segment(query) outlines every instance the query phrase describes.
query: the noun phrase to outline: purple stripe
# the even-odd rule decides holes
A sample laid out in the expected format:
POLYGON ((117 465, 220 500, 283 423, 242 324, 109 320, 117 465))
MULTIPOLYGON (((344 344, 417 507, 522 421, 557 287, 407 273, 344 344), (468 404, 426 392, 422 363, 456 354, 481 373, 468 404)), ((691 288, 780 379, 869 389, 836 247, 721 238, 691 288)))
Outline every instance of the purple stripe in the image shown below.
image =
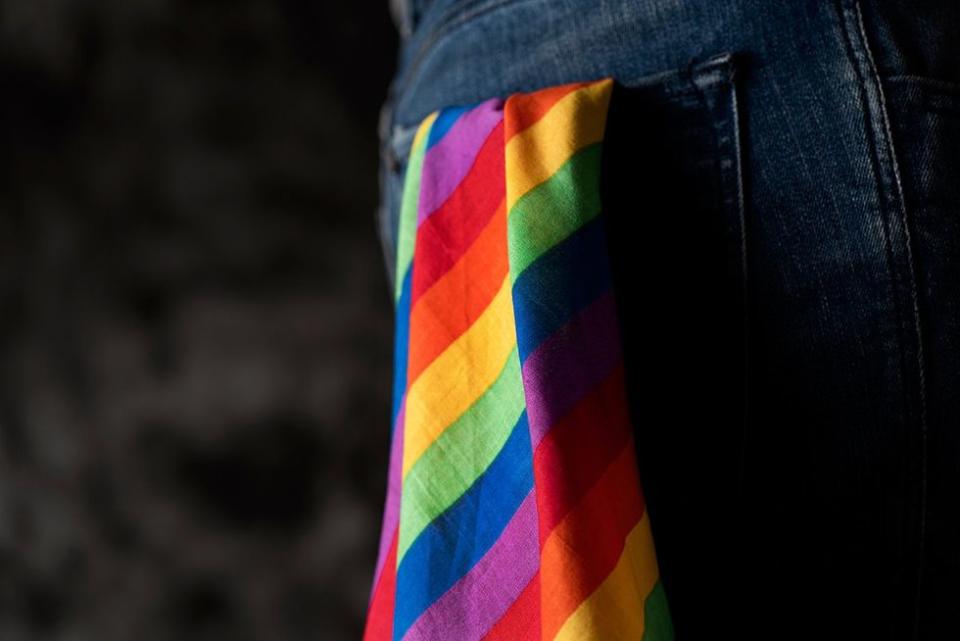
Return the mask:
POLYGON ((531 437, 531 444, 534 451, 549 429, 614 369, 621 357, 613 294, 608 291, 574 316, 567 323, 539 345, 527 358, 523 365, 522 372, 531 437))
POLYGON ((405 403, 406 398, 404 394, 397 416, 393 434, 389 462, 387 495, 384 510, 378 556, 371 595, 377 586, 392 539, 396 535, 399 522, 400 499, 402 486, 402 479, 401 475, 404 431, 405 403))
POLYGON ((539 568, 539 552, 536 498, 532 489, 519 507, 499 538, 482 559, 449 590, 425 611, 403 637, 404 641, 478 641, 495 625, 526 587, 539 568))
POLYGON ((426 152, 421 173, 421 181, 418 205, 418 226, 446 201, 474 164, 477 154, 491 132, 502 119, 502 99, 491 99, 466 112, 451 128, 442 139, 426 152))

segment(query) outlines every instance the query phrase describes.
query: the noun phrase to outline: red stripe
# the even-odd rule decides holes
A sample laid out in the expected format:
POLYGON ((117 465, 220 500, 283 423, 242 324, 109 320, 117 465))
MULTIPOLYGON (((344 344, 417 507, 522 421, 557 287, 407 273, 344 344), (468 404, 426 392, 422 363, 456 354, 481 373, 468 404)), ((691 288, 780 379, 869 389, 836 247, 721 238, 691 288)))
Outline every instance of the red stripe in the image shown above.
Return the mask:
POLYGON ((418 299, 411 312, 407 380, 414 381, 425 368, 451 343, 470 327, 488 306, 495 296, 509 270, 506 243, 506 218, 503 200, 500 207, 475 241, 454 266, 418 299))
POLYGON ((538 572, 532 578, 526 587, 491 630, 483 637, 484 641, 540 641, 540 576, 538 572))
POLYGON ((623 552, 627 535, 641 519, 645 507, 639 489, 639 480, 636 467, 633 439, 630 437, 619 455, 610 465, 598 482, 556 527, 541 550, 541 576, 550 589, 542 593, 542 614, 544 638, 552 639, 566 620, 612 571, 623 552))
POLYGON ((396 575, 398 535, 398 529, 394 534, 378 583, 372 597, 367 617, 363 641, 391 641, 393 632, 394 607, 396 592, 396 575))
POLYGON ((415 247, 412 299, 413 303, 434 283, 453 266, 473 243, 498 209, 504 197, 505 183, 503 125, 502 120, 491 132, 481 148, 471 169, 444 204, 421 224, 417 232, 415 247))
POLYGON ((587 493, 622 450, 631 434, 625 391, 622 365, 619 365, 548 432, 535 452, 534 465, 539 496, 539 522, 541 546, 546 537, 563 518, 587 493))

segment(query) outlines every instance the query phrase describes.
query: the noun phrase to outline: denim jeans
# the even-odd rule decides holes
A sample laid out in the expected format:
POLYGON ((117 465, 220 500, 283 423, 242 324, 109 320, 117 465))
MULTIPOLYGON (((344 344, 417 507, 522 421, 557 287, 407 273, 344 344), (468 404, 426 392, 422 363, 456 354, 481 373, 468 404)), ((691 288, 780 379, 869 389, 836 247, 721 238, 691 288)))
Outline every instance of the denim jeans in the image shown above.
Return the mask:
POLYGON ((393 4, 405 38, 383 122, 383 203, 379 222, 390 266, 405 159, 417 123, 433 110, 568 82, 611 77, 628 89, 612 104, 604 154, 604 213, 614 270, 641 475, 677 638, 960 639, 960 179, 960 4, 951 0, 634 0, 409 0, 393 4))

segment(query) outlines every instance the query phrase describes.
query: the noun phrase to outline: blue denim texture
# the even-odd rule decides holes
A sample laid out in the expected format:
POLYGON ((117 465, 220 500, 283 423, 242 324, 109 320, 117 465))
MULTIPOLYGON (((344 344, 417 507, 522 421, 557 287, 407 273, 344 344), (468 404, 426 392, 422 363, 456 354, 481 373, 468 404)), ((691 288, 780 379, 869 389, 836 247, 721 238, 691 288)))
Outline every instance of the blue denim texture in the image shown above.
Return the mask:
POLYGON ((384 119, 382 236, 390 264, 404 163, 416 123, 434 109, 575 81, 611 76, 619 82, 606 138, 605 201, 642 475, 663 577, 679 639, 734 638, 960 639, 960 179, 960 3, 951 1, 761 0, 419 0, 406 4, 407 36, 384 119))

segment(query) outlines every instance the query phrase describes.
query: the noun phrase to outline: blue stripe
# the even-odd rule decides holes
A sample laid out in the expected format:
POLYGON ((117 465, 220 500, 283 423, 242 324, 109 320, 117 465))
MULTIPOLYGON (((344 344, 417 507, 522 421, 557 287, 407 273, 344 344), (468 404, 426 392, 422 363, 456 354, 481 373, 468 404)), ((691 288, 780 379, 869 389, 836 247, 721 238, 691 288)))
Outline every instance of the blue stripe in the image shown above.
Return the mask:
POLYGON ((597 216, 568 237, 547 251, 524 270, 513 285, 513 298, 517 319, 517 338, 521 362, 547 338, 568 322, 571 316, 610 289, 611 283, 602 219, 597 216))
POLYGON ((469 108, 467 107, 451 107, 441 111, 441 112, 432 124, 427 143, 427 149, 433 146, 440 141, 453 125, 469 108))
POLYGON ((406 272, 403 278, 400 297, 397 303, 396 310, 394 354, 394 374, 391 419, 391 425, 395 425, 403 396, 406 390, 410 308, 411 302, 412 274, 413 270, 411 266, 406 272))
POLYGON ((394 628, 394 639, 399 640, 422 613, 471 569, 497 540, 520 504, 533 488, 532 455, 527 417, 523 412, 503 447, 488 468, 456 502, 427 526, 407 551, 397 571, 397 580, 394 628))

